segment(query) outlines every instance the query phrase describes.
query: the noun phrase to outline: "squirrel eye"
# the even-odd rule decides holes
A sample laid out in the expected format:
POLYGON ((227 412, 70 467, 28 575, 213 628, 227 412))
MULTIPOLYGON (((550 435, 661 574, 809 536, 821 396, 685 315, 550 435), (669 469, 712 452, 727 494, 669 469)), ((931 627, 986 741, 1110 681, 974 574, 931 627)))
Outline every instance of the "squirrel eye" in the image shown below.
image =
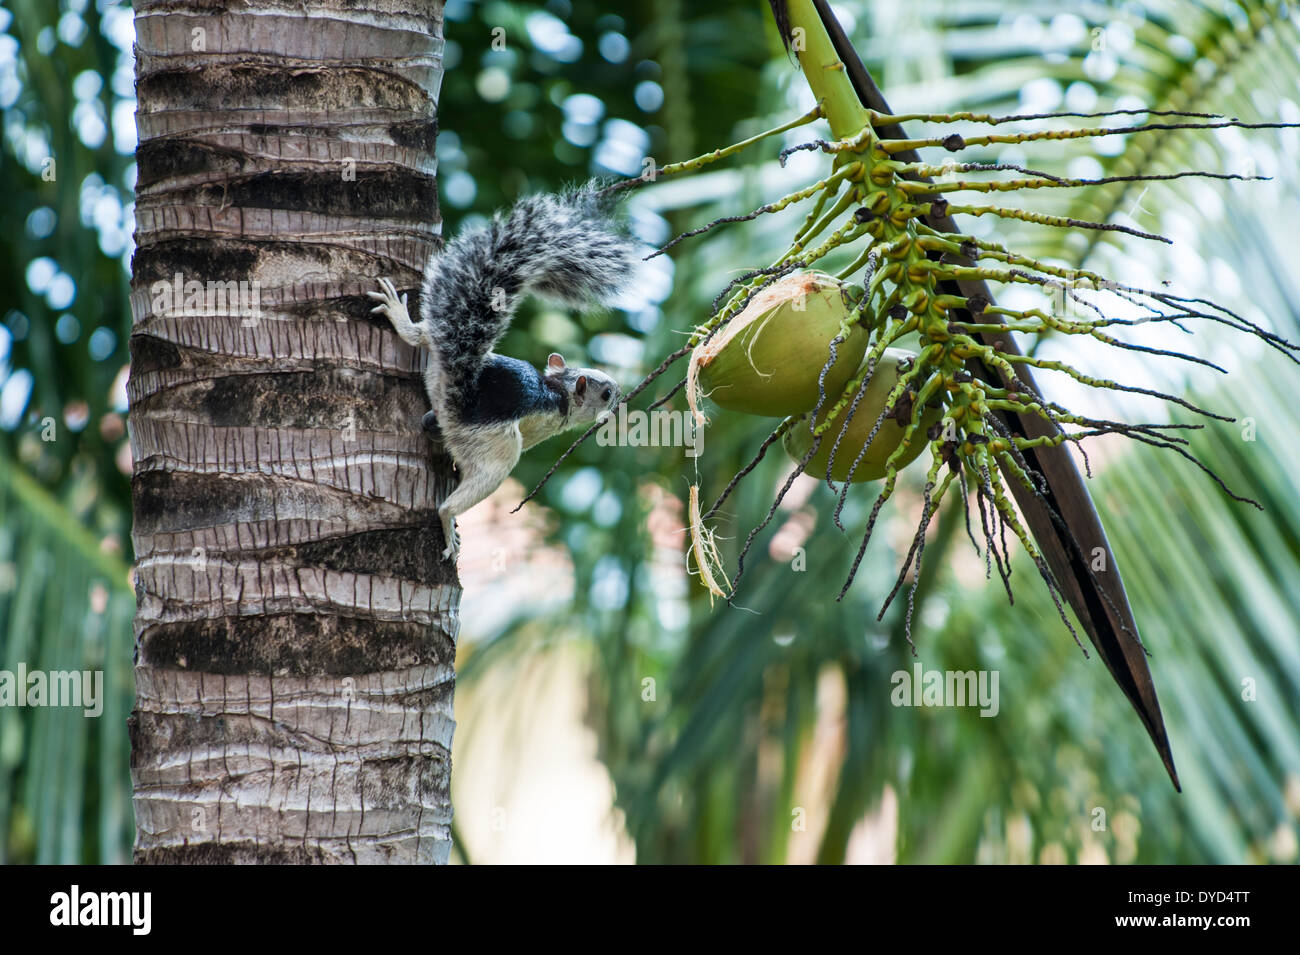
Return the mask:
POLYGON ((602 394, 602 400, 607 401, 610 399, 612 393, 612 389, 606 388, 602 394))

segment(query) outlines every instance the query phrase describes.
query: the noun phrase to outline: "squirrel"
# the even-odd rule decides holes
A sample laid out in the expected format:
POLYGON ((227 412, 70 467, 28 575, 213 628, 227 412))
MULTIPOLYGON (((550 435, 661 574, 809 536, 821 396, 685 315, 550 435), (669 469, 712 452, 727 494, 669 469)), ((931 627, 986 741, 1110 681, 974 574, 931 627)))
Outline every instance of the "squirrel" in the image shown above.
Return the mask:
POLYGON ((544 372, 526 362, 494 353, 522 299, 530 292, 564 305, 608 304, 625 287, 634 267, 635 244, 614 225, 613 202, 601 197, 594 182, 564 194, 527 196, 485 226, 461 232, 428 262, 420 289, 420 321, 410 319, 405 292, 401 296, 389 278, 378 279, 381 290, 365 293, 379 304, 370 311, 387 317, 403 342, 430 352, 424 380, 432 408, 421 424, 426 431, 439 430, 460 475, 459 485, 438 508, 445 540, 444 560, 458 554, 455 518, 490 495, 514 469, 523 450, 566 430, 594 423, 616 407, 622 395, 613 377, 597 369, 569 367, 559 353, 550 354, 544 372))

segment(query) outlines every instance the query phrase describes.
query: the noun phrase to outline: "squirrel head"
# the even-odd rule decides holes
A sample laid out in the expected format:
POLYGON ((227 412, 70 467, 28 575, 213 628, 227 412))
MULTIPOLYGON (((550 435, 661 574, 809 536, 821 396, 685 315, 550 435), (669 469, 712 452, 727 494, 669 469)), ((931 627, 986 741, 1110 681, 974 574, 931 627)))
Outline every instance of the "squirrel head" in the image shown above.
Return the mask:
POLYGON ((552 353, 548 359, 546 373, 547 377, 561 386, 569 398, 569 418, 574 423, 593 422, 616 407, 622 396, 619 386, 611 376, 597 369, 571 367, 566 365, 564 358, 558 353, 552 353))

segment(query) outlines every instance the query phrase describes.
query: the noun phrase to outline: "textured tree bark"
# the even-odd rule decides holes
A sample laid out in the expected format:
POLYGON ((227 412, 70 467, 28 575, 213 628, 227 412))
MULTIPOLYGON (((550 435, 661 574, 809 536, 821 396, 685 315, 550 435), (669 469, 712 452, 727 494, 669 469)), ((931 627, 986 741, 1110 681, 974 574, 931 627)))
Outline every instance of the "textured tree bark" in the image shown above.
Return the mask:
POLYGON ((440 234, 433 152, 442 48, 442 0, 222 0, 202 4, 136 0, 138 116, 137 250, 133 261, 131 407, 137 608, 136 706, 131 725, 137 863, 446 862, 450 851, 449 781, 455 646, 460 592, 454 566, 445 562, 436 505, 452 488, 451 464, 422 432, 421 359, 370 313, 364 294, 381 274, 412 290, 440 234))

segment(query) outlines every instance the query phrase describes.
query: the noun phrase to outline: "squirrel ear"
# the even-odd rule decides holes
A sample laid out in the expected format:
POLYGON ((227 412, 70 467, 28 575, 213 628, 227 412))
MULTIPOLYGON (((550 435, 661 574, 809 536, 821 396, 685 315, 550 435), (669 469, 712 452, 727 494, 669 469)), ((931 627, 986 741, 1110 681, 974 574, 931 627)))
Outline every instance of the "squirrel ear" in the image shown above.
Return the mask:
POLYGON ((551 353, 548 358, 547 365, 548 369, 555 370, 561 369, 565 367, 565 361, 561 354, 557 353, 551 353))
POLYGON ((585 394, 588 382, 587 376, 581 374, 577 379, 574 386, 574 394, 581 399, 585 394))

